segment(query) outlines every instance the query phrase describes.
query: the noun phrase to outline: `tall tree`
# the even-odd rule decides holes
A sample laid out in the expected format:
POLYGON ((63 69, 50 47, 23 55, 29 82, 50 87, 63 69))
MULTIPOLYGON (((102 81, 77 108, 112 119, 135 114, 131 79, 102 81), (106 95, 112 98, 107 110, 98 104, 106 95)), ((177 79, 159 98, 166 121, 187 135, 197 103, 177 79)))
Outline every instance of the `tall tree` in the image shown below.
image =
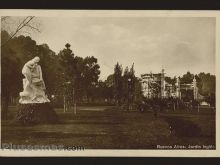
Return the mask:
POLYGON ((123 90, 122 87, 122 72, 123 70, 121 65, 119 65, 118 61, 116 65, 115 65, 113 77, 114 77, 114 82, 113 80, 114 88, 114 96, 116 103, 117 106, 120 106, 121 105, 122 91, 123 90))
MULTIPOLYGON (((2 101, 1 105, 2 115, 2 119, 7 118, 8 106, 10 97, 17 92, 18 92, 18 89, 16 89, 17 85, 18 84, 19 84, 20 77, 18 72, 19 68, 19 59, 15 57, 16 52, 15 52, 8 46, 1 49, 1 97, 2 101)), ((2 33, 1 39, 4 41, 10 36, 6 34, 8 33, 2 33)))
POLYGON ((129 73, 129 69, 127 65, 126 67, 123 74, 123 80, 122 85, 123 83, 122 88, 122 95, 123 97, 122 96, 123 102, 124 103, 126 103, 128 99, 128 85, 129 73))
POLYGON ((93 56, 89 56, 84 58, 76 56, 75 56, 70 48, 70 44, 65 44, 66 48, 61 51, 60 52, 58 56, 59 56, 59 60, 62 67, 63 80, 66 82, 70 81, 71 83, 70 88, 71 86, 70 90, 74 91, 73 96, 75 97, 75 101, 77 97, 78 99, 76 100, 81 100, 85 95, 87 102, 90 100, 94 97, 94 91, 98 83, 99 76, 100 72, 100 67, 98 64, 98 59, 93 56))
POLYGON ((74 75, 73 74, 75 71, 75 65, 74 54, 72 50, 70 48, 71 45, 68 43, 64 46, 67 48, 65 48, 61 51, 60 51, 58 55, 60 63, 63 69, 63 74, 62 72, 65 81, 71 81, 73 84, 74 79, 74 75))
POLYGON ((84 82, 84 87, 87 99, 87 101, 91 100, 94 96, 93 95, 98 84, 98 82, 100 71, 100 66, 98 64, 98 59, 93 56, 89 56, 84 58, 84 68, 82 73, 84 82))
POLYGON ((71 46, 68 42, 65 46, 65 48, 59 52, 58 56, 61 67, 60 70, 61 83, 62 89, 61 87, 62 95, 66 96, 64 98, 67 103, 68 101, 68 105, 73 103, 73 100, 75 103, 75 82, 76 76, 75 72, 76 68, 75 62, 74 55, 73 51, 70 48, 71 46))
POLYGON ((131 100, 133 103, 135 92, 135 84, 136 80, 134 67, 134 63, 133 62, 131 69, 130 67, 129 78, 131 79, 130 83, 130 87, 131 99, 133 100, 131 100))

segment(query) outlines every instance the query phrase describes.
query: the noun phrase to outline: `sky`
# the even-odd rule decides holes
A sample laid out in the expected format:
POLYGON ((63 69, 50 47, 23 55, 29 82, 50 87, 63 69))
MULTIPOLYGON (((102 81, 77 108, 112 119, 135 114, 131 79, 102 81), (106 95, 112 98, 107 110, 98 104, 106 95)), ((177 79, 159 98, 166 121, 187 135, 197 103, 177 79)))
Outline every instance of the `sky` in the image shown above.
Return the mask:
POLYGON ((132 63, 134 63, 135 72, 137 77, 141 74, 152 72, 160 72, 163 66, 168 77, 169 76, 180 76, 189 71, 196 74, 202 72, 215 74, 215 18, 201 17, 181 18, 139 17, 141 18, 135 17, 36 17, 35 21, 39 23, 40 32, 32 32, 31 35, 32 39, 36 40, 38 45, 39 44, 47 43, 51 50, 57 53, 64 48, 66 43, 69 43, 75 55, 83 57, 90 56, 95 56, 98 60, 101 72, 100 78, 104 80, 108 75, 113 73, 114 69, 114 65, 118 62, 125 68, 127 66, 131 67, 132 63))

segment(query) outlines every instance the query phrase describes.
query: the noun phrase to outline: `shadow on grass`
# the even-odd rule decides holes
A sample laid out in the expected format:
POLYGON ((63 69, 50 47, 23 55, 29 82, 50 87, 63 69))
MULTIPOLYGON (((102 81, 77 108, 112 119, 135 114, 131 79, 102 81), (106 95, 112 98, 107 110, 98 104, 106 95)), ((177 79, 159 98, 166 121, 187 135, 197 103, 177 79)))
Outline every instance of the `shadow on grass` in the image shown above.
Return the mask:
POLYGON ((173 134, 178 137, 201 137, 202 133, 201 135, 201 129, 197 124, 192 121, 188 120, 178 117, 166 117, 165 119, 168 123, 170 127, 171 134, 173 134))

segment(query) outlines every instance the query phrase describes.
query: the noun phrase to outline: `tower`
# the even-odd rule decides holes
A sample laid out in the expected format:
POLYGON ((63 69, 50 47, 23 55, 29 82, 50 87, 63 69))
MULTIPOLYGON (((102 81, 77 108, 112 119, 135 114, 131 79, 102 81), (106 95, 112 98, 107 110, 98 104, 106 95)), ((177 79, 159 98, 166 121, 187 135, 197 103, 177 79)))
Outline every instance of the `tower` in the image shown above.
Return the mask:
POLYGON ((196 81, 195 76, 194 76, 192 85, 193 87, 193 96, 194 100, 197 100, 198 96, 197 82, 196 81))
POLYGON ((180 80, 178 76, 176 79, 176 85, 175 83, 176 87, 176 97, 181 99, 180 86, 180 80))
POLYGON ((162 69, 161 74, 161 97, 164 98, 165 96, 165 74, 164 69, 162 69))

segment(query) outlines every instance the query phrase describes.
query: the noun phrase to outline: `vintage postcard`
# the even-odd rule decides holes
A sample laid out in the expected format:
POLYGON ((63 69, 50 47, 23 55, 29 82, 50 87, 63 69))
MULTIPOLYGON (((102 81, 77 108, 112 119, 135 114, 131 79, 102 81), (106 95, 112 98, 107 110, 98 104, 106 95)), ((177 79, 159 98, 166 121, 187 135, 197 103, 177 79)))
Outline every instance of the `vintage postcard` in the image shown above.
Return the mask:
POLYGON ((219 74, 218 65, 219 61, 220 11, 166 11, 120 10, 0 10, 1 24, 1 145, 0 156, 7 156, 144 156, 213 157, 220 156, 219 147, 219 86, 218 80, 219 74))

